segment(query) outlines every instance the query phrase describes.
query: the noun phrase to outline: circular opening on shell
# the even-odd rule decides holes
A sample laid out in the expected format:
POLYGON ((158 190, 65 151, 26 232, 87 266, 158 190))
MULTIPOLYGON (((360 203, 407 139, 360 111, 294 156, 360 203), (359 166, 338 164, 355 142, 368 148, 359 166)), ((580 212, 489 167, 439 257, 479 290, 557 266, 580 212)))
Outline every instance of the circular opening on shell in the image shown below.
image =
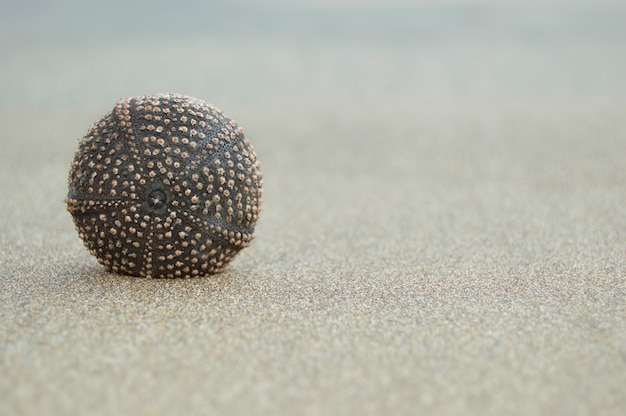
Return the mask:
POLYGON ((143 207, 148 211, 154 213, 164 213, 167 209, 170 200, 169 195, 165 188, 161 184, 157 184, 148 189, 144 198, 143 207))

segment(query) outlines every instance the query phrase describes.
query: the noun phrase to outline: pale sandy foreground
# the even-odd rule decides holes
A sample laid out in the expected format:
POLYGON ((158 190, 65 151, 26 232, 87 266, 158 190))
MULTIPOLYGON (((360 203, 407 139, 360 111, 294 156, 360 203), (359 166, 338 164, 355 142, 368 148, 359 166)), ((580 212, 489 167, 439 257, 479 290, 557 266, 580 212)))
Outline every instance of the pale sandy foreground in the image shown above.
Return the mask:
POLYGON ((191 3, 174 10, 151 3, 49 6, 0 6, 0 146, 0 414, 293 414, 471 414, 620 415, 626 413, 626 51, 625 8, 617 2, 537 5, 487 3, 471 6, 363 2, 286 3, 222 5, 191 3), (255 241, 221 275, 189 280, 140 280, 106 273, 81 245, 65 207, 67 172, 80 136, 121 97, 174 91, 206 99, 240 122, 257 151, 265 174, 265 203, 255 241))

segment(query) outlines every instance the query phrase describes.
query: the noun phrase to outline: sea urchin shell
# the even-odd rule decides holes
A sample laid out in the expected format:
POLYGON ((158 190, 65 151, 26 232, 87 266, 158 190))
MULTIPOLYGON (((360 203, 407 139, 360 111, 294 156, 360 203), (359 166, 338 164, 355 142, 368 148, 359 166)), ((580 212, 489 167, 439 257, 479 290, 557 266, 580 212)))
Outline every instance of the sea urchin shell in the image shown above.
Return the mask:
POLYGON ((213 106, 201 100, 179 95, 161 94, 120 100, 112 111, 93 124, 79 145, 69 175, 69 193, 66 201, 80 237, 91 253, 110 271, 133 276, 150 277, 187 277, 219 273, 240 250, 251 243, 262 200, 262 174, 255 152, 244 136, 243 129, 213 106))

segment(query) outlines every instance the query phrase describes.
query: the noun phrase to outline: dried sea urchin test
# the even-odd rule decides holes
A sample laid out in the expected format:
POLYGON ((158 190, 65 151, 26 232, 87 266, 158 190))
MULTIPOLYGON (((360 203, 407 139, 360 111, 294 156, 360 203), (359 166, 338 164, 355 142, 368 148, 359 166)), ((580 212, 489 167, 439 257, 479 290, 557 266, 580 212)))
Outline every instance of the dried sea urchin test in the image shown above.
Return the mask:
POLYGON ((213 106, 201 100, 181 95, 160 94, 150 96, 120 100, 112 111, 93 124, 79 145, 69 175, 69 193, 66 201, 80 237, 91 253, 110 271, 133 276, 150 277, 187 277, 219 273, 240 250, 250 244, 262 200, 262 175, 255 152, 244 136, 243 129, 213 106))

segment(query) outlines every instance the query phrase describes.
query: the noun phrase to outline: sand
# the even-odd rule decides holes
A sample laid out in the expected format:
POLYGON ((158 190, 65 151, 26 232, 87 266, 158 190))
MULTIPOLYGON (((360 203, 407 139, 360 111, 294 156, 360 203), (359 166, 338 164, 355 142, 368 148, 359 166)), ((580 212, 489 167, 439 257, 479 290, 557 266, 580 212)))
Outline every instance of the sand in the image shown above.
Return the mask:
POLYGON ((223 6, 192 3, 175 9, 150 3, 1 6, 0 135, 0 350, 0 414, 475 414, 618 415, 626 412, 626 54, 625 8, 616 3, 471 5, 467 6, 368 2, 363 6, 347 3, 239 3, 223 6), (64 204, 69 167, 79 137, 121 97, 174 91, 203 98, 238 120, 259 154, 265 176, 265 201, 255 240, 221 275, 185 280, 145 280, 106 273, 80 242, 64 204))

